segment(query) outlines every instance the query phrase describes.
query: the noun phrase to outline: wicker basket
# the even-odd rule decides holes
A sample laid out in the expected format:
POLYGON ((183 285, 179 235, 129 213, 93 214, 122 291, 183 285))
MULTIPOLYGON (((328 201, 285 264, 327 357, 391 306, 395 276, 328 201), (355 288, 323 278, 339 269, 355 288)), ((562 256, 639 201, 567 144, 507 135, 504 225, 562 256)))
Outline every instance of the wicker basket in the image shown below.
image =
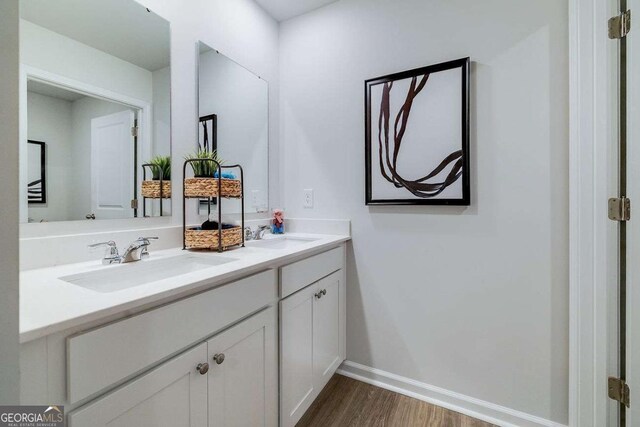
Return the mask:
MULTIPOLYGON (((203 249, 218 250, 218 230, 205 230, 185 229, 185 246, 189 249, 203 249)), ((222 245, 223 249, 233 246, 242 244, 243 240, 243 231, 241 227, 235 227, 222 230, 222 245)))
POLYGON ((184 196, 190 198, 218 197, 220 195, 221 197, 238 198, 242 197, 241 180, 221 178, 221 186, 220 193, 218 193, 218 178, 185 178, 184 183, 185 187, 184 196))
MULTIPOLYGON (((160 180, 146 180, 142 182, 142 196, 147 198, 156 199, 160 198, 160 180)), ((166 199, 171 198, 171 181, 162 181, 162 197, 166 199)))

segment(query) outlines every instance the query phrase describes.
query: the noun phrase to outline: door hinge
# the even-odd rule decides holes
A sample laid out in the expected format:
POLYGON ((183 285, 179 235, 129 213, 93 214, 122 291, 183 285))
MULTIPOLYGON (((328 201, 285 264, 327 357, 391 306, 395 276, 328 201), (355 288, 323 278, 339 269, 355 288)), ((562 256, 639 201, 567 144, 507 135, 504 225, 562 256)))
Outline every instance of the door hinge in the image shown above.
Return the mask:
POLYGON ((621 39, 625 37, 629 32, 631 28, 631 11, 627 9, 627 11, 617 16, 610 18, 608 22, 608 34, 610 39, 621 39))
POLYGON ((131 135, 134 137, 138 137, 138 128, 137 126, 133 126, 131 129, 131 135))
POLYGON ((608 216, 610 220, 617 221, 626 221, 630 220, 631 210, 631 200, 625 197, 619 198, 610 198, 608 202, 608 216))
POLYGON ((630 389, 624 380, 614 377, 608 377, 608 394, 609 398, 619 402, 623 404, 627 407, 630 407, 630 389))
POLYGON ((134 209, 138 209, 138 200, 136 199, 132 199, 131 202, 131 208, 134 209))

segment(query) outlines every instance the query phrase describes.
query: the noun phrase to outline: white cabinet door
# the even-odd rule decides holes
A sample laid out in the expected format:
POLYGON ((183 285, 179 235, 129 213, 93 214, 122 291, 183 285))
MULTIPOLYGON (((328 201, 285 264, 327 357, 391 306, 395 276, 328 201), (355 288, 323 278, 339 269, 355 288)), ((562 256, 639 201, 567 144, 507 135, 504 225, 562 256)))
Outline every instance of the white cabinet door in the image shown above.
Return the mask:
POLYGON ((325 386, 343 360, 341 356, 341 281, 342 275, 340 270, 318 282, 314 310, 313 353, 315 386, 318 391, 325 386))
POLYGON ((280 360, 281 365, 280 376, 281 380, 280 387, 281 402, 280 417, 282 427, 294 426, 311 404, 317 395, 315 388, 313 361, 313 312, 316 298, 317 286, 312 285, 288 297, 280 302, 280 360))
POLYGON ((278 423, 278 393, 277 380, 278 376, 277 353, 277 312, 275 308, 269 308, 212 338, 208 343, 208 359, 210 366, 208 382, 209 427, 247 427, 268 426, 276 427, 278 423))
POLYGON ((71 427, 204 427, 207 423, 207 376, 197 371, 198 365, 207 361, 207 345, 202 344, 174 358, 148 373, 99 399, 71 413, 68 418, 71 427))

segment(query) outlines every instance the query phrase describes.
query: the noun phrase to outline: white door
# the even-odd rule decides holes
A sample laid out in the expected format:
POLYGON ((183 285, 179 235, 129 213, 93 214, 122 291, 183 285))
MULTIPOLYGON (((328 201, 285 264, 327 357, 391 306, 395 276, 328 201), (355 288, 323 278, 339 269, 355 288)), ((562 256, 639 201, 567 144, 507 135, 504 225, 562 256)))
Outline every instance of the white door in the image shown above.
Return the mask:
POLYGON ((207 344, 203 343, 198 346, 178 356, 139 378, 131 381, 113 392, 69 414, 69 422, 72 427, 207 427, 207 376, 198 372, 197 366, 207 361, 207 344))
POLYGON ((280 418, 282 427, 294 426, 309 407, 317 395, 315 387, 313 363, 313 334, 314 326, 313 313, 318 286, 314 284, 288 297, 280 302, 280 387, 281 401, 280 418))
POLYGON ((278 423, 278 390, 277 327, 277 312, 275 308, 270 308, 225 331, 208 341, 208 359, 210 366, 208 382, 209 427, 256 427, 261 426, 276 427, 278 423))
POLYGON ((131 129, 134 125, 135 116, 133 111, 127 110, 117 113, 92 119, 91 124, 91 166, 92 212, 97 219, 116 219, 133 217, 134 212, 131 206, 131 201, 134 197, 134 157, 135 147, 131 129))
POLYGON ((318 282, 314 310, 313 353, 315 386, 318 391, 325 386, 343 360, 341 356, 341 303, 341 284, 342 272, 338 271, 318 282))

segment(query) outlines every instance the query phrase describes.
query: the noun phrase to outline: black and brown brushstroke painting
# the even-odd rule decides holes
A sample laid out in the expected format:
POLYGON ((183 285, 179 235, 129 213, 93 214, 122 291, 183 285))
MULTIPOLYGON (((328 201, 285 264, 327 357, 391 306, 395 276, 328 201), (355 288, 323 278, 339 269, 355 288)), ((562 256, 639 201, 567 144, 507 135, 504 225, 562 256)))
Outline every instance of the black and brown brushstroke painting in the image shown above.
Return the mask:
MULTIPOLYGON (((367 182, 367 204, 450 204, 469 205, 468 148, 468 68, 469 58, 458 60, 367 81, 366 86, 367 182), (398 160, 405 138, 406 131, 412 117, 412 108, 421 93, 427 92, 430 76, 436 72, 458 68, 461 68, 462 79, 462 107, 461 111, 462 141, 454 141, 458 146, 442 159, 435 159, 438 163, 434 169, 425 171, 424 175, 416 179, 407 178, 398 167, 398 160), (371 182, 371 173, 380 173, 383 179, 399 189, 406 189, 414 198, 387 200, 376 200, 372 199, 371 182), (410 79, 410 84, 398 113, 391 111, 391 94, 394 89, 394 81, 410 79), (371 87, 375 85, 382 85, 379 114, 377 118, 377 126, 373 126, 371 114, 371 87), (458 199, 437 198, 440 194, 458 180, 462 180, 462 197, 458 199), (377 165, 372 164, 372 150, 376 150, 378 157, 377 165), (377 133, 377 144, 372 144, 373 132, 377 133)), ((433 165, 434 159, 427 159, 433 165)), ((415 116, 414 120, 421 119, 415 116)))

